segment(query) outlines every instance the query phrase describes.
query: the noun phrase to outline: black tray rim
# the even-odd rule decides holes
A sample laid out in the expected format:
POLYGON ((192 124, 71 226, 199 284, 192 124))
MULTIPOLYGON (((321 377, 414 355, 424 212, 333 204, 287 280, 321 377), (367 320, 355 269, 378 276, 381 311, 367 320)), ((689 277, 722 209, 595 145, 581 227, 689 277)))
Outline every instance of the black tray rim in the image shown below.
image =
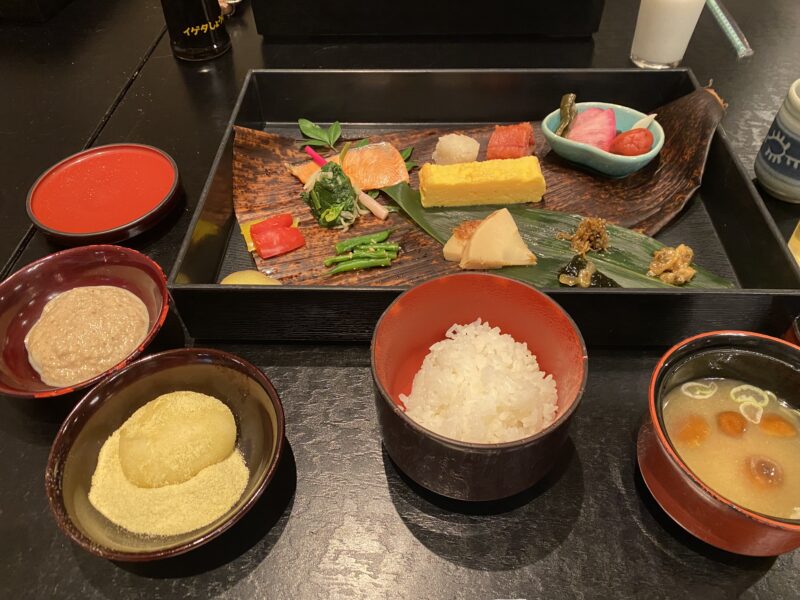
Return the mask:
MULTIPOLYGON (((421 74, 477 74, 498 73, 505 74, 570 73, 641 73, 642 69, 634 67, 618 68, 489 68, 467 69, 249 69, 242 84, 235 104, 194 210, 192 218, 168 278, 168 289, 199 292, 222 289, 253 293, 262 293, 266 290, 284 293, 295 291, 321 293, 401 293, 412 286, 311 286, 307 285, 271 286, 222 285, 218 283, 178 283, 176 279, 191 242, 192 236, 228 143, 233 135, 236 120, 252 80, 258 73, 277 74, 389 74, 398 73, 421 74)), ((800 296, 800 266, 791 254, 755 185, 745 170, 721 123, 715 130, 726 151, 731 157, 738 174, 745 183, 748 192, 772 234, 780 242, 781 250, 798 283, 798 288, 774 289, 743 288, 695 289, 601 288, 586 290, 551 288, 540 288, 544 293, 634 295, 644 297, 667 294, 671 296, 688 295, 692 297, 724 295, 769 296, 800 296)), ((690 67, 678 67, 659 71, 685 74, 696 88, 702 87, 690 67)))

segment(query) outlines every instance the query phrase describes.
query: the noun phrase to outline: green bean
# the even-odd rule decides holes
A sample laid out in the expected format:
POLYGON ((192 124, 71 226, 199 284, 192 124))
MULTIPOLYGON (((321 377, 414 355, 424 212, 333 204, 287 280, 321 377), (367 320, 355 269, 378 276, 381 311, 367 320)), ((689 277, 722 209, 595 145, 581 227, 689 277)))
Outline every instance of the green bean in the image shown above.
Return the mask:
POLYGON ((399 244, 395 243, 375 243, 371 244, 362 244, 354 249, 363 249, 369 251, 392 251, 396 252, 400 250, 399 244))
POLYGON ((389 236, 392 230, 389 229, 341 241, 334 245, 336 254, 342 254, 358 246, 367 244, 384 242, 389 236))
POLYGON ((354 257, 352 252, 348 253, 329 257, 324 260, 324 266, 329 267, 334 264, 336 264, 350 260, 354 257))
POLYGON ((370 258, 368 259, 353 259, 340 263, 328 272, 328 275, 335 275, 340 273, 378 267, 389 267, 391 263, 391 258, 370 258))
POLYGON ((392 251, 379 250, 375 251, 367 251, 363 250, 362 251, 360 247, 353 250, 352 254, 352 258, 388 258, 393 259, 397 258, 397 253, 392 251))

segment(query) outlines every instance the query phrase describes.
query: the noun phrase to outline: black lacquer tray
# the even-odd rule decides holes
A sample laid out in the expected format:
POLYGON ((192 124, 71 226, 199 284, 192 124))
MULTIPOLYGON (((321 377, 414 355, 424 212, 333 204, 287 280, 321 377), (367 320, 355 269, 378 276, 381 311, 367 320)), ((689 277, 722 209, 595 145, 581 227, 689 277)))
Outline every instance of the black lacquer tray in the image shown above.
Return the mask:
MULTIPOLYGON (((347 133, 355 136, 413 126, 509 122, 540 119, 552 110, 565 90, 575 91, 581 98, 610 101, 647 111, 695 90, 699 84, 687 68, 663 71, 578 69, 572 70, 435 70, 391 71, 281 70, 251 71, 245 82, 170 279, 171 290, 190 334, 196 338, 223 340, 368 340, 381 311, 404 289, 395 287, 287 286, 264 288, 219 285, 215 282, 229 272, 254 266, 239 235, 232 204, 233 125, 296 135, 296 119, 302 116, 322 123, 340 119, 347 133)), ((573 316, 589 345, 665 345, 693 333, 723 328, 738 328, 780 334, 800 308, 800 273, 758 194, 748 178, 720 126, 711 145, 703 183, 682 214, 655 237, 666 244, 688 243, 702 258, 702 265, 736 282, 731 290, 590 290, 564 289, 546 290, 573 316)))

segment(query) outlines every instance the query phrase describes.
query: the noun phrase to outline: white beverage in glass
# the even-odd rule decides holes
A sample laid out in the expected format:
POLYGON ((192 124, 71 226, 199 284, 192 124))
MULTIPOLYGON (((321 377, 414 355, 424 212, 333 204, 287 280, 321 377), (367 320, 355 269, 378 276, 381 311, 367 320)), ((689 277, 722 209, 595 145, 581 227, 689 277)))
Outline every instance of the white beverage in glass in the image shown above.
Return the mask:
POLYGON ((647 68, 669 68, 677 66, 683 57, 704 5, 704 0, 641 0, 631 52, 631 59, 637 66, 647 68))

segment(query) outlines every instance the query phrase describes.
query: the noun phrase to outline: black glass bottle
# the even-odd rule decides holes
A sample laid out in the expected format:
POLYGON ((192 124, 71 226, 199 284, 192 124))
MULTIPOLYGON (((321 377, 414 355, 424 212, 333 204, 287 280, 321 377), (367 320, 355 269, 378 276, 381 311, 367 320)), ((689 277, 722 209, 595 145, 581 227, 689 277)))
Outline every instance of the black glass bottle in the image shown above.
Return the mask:
POLYGON ((186 60, 205 60, 217 57, 227 51, 232 44, 225 28, 224 18, 217 0, 161 0, 173 52, 176 57, 186 60))

